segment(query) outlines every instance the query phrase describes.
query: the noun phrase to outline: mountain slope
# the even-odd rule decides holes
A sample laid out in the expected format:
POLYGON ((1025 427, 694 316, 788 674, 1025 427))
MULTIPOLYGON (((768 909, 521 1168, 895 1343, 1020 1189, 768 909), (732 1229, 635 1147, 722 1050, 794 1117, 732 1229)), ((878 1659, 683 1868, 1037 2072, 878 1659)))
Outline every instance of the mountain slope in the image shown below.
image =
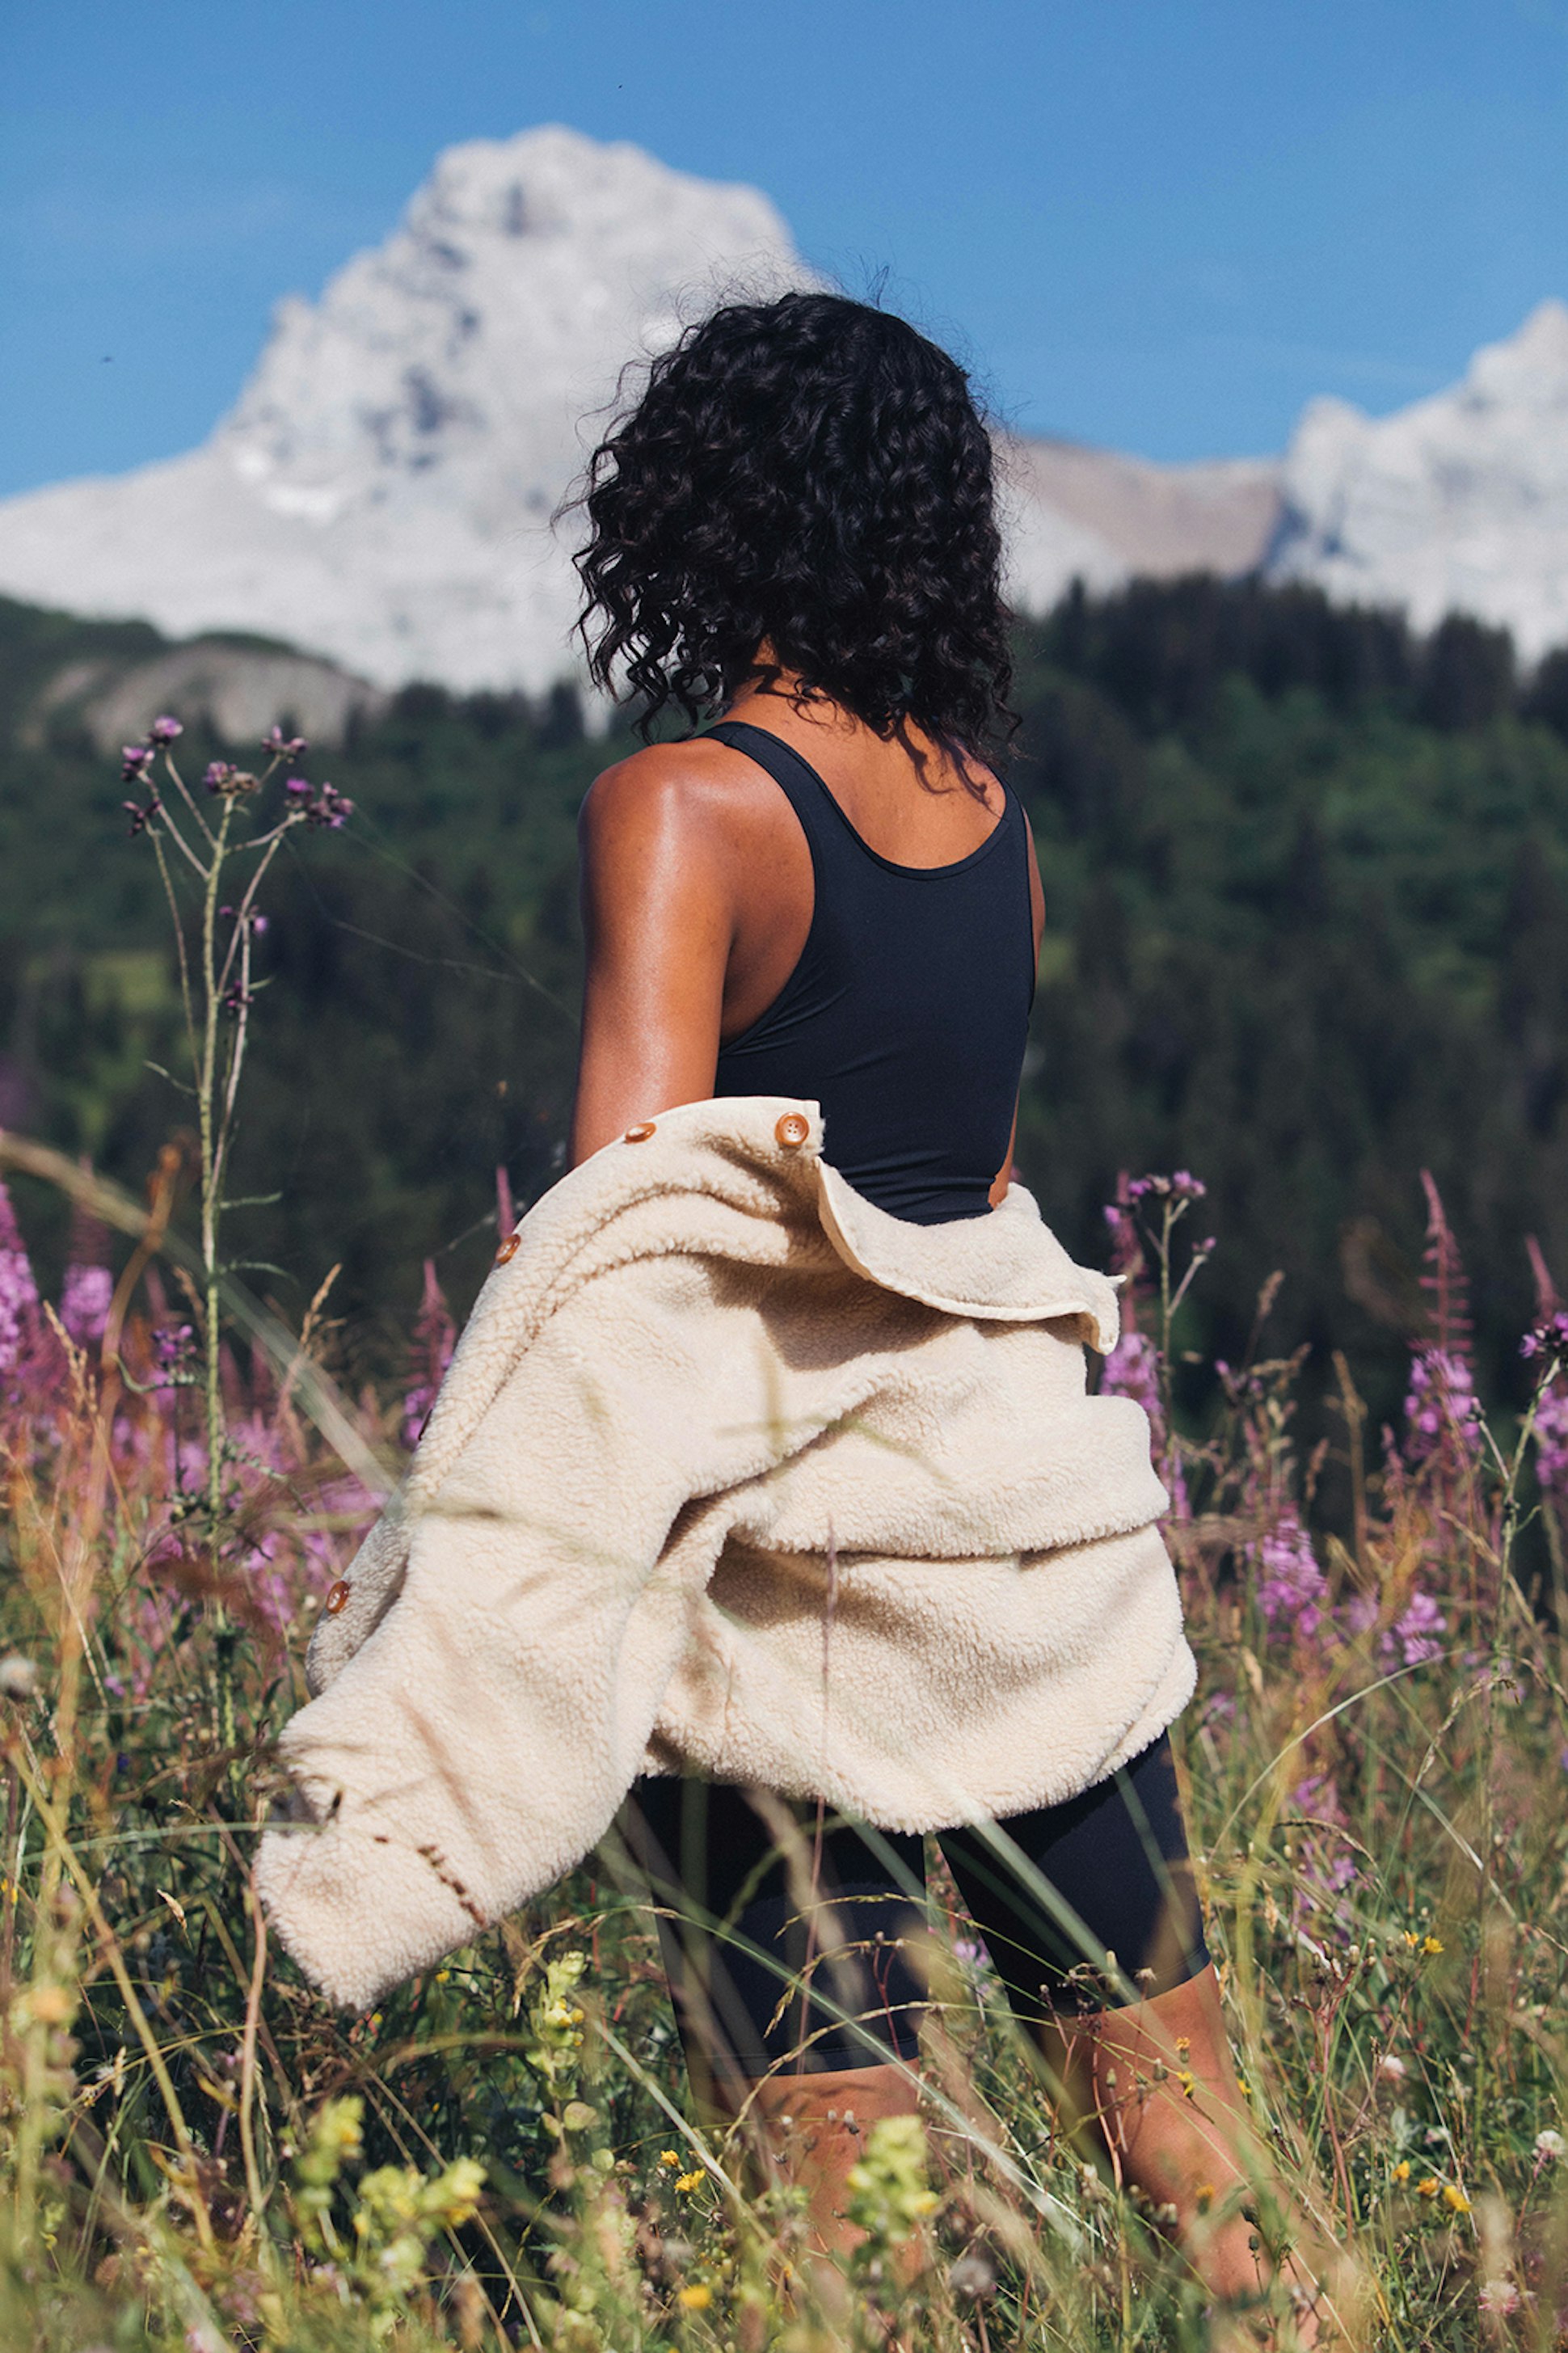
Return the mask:
MULTIPOLYGON (((677 173, 632 145, 605 145, 559 125, 447 150, 386 243, 349 261, 316 302, 285 301, 249 385, 200 449, 117 479, 72 481, 0 503, 0 594, 99 617, 146 618, 173 635, 243 631, 293 644, 383 690, 424 678, 458 689, 542 689, 574 670, 572 524, 550 522, 599 433, 624 363, 650 355, 717 300, 817 283, 765 196, 677 173)), ((1285 459, 1169 466, 1060 440, 998 436, 1011 594, 1025 611, 1047 611, 1076 577, 1095 589, 1198 570, 1315 581, 1338 598, 1403 605, 1423 628, 1456 607, 1512 628, 1527 656, 1568 640, 1568 308, 1543 303, 1514 338, 1480 352, 1459 385, 1378 421, 1337 400, 1311 404, 1285 459)))
POLYGON ((237 407, 199 450, 119 479, 68 482, 0 505, 0 590, 43 604, 150 619, 172 634, 242 628, 306 646, 385 686, 428 676, 457 688, 545 686, 567 669, 575 579, 549 517, 584 460, 595 414, 612 396, 621 364, 668 343, 690 312, 734 288, 771 292, 810 280, 776 212, 761 195, 676 174, 630 145, 602 146, 567 129, 548 126, 505 142, 478 141, 447 151, 387 243, 348 262, 315 305, 290 299, 237 407))
MULTIPOLYGON (((654 352, 717 299, 816 282, 764 196, 677 174, 640 151, 552 127, 447 150, 385 245, 350 260, 316 303, 285 301, 254 375, 235 408, 199 450, 119 479, 73 481, 0 503, 0 593, 78 612, 147 618, 173 635, 240 629, 297 643, 385 688, 425 677, 456 689, 543 687, 574 666, 568 637, 576 602, 568 526, 552 533, 549 519, 579 470, 624 361, 654 352)), ((1167 469, 1068 443, 1003 439, 1002 458, 1014 594, 1027 609, 1046 610, 1075 577, 1110 586, 1132 571, 1237 570, 1256 563, 1276 518, 1271 469, 1261 464, 1167 469)))
POLYGON ((1272 577, 1312 579, 1338 598, 1399 604, 1422 628, 1456 608, 1510 628, 1527 658, 1568 640, 1568 308, 1553 301, 1541 303, 1513 337, 1479 351, 1460 384, 1376 421, 1338 399, 1314 401, 1304 413, 1288 452, 1282 475, 1283 516, 1267 566, 1272 577))

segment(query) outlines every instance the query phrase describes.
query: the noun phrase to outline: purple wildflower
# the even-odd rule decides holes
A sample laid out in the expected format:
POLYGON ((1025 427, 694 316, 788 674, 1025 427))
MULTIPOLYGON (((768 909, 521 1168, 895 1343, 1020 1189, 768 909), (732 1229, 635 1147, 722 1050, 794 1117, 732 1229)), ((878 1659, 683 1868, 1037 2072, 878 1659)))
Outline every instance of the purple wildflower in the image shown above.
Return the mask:
POLYGON ((14 1373, 37 1332, 38 1295, 30 1263, 5 1187, 0 1182, 0 1378, 14 1373))
POLYGON ((287 797, 298 803, 310 800, 314 788, 307 779, 298 776, 291 776, 286 780, 283 788, 287 797))
POLYGON ((1376 1624, 1381 1614, 1379 1599, 1374 1593, 1354 1593, 1342 1601, 1340 1614, 1345 1628, 1352 1637, 1360 1637, 1369 1632, 1376 1624))
POLYGON ((1323 1618, 1328 1583, 1316 1559, 1309 1535, 1293 1509, 1288 1508, 1279 1523, 1250 1548, 1257 1577, 1256 1591, 1258 1606, 1267 1623, 1275 1630, 1284 1630, 1303 1640, 1310 1640, 1323 1618))
POLYGON ((1320 1772, 1308 1775, 1291 1792, 1291 1811, 1309 1818, 1310 1824, 1301 1833, 1294 1910, 1298 1918, 1326 1912, 1342 1928, 1349 1929, 1352 1915, 1342 1899, 1360 1876, 1356 1858, 1342 1838, 1334 1836, 1334 1830, 1345 1828, 1345 1813, 1338 1788, 1331 1775, 1320 1772))
POLYGON ((1556 1385, 1539 1401, 1534 1424, 1537 1474, 1541 1483, 1562 1505, 1568 1505, 1568 1389, 1556 1385))
POLYGON ((84 1347, 95 1345, 103 1338, 113 1293, 113 1279, 108 1268, 100 1264, 71 1264, 66 1271, 59 1312, 61 1324, 73 1341, 84 1347))
POLYGON ((411 1384, 405 1397, 402 1437, 410 1449, 417 1444, 455 1350, 456 1328, 436 1274, 433 1260, 424 1261, 424 1292, 415 1327, 411 1384))
POLYGON ((121 782, 128 784, 145 784, 148 780, 154 754, 150 744, 125 745, 121 749, 121 782))
POLYGON ((211 762, 205 772, 203 781, 205 787, 210 793, 220 794, 228 786, 236 773, 233 764, 221 761, 211 762))
POLYGON ((308 749, 306 740, 297 736, 285 738, 279 724, 275 723, 261 739, 260 748, 275 756, 291 760, 298 759, 308 749))
POLYGON ((1568 1361, 1568 1311, 1559 1311, 1544 1317, 1521 1342, 1521 1355, 1528 1359, 1542 1356, 1568 1361))
POLYGON ((177 739, 184 732, 183 724, 176 719, 164 713, 154 719, 148 732, 150 742, 155 745, 164 745, 177 739))
POLYGON ((1399 1657, 1406 1667, 1435 1662, 1443 1655, 1443 1645, 1437 1638, 1447 1630, 1447 1622, 1432 1596, 1417 1588, 1413 1592, 1406 1609, 1384 1635, 1381 1647, 1386 1659, 1399 1657))
POLYGON ((195 1334, 191 1324, 185 1323, 176 1325, 164 1325, 154 1331, 153 1343, 155 1360, 159 1370, 167 1375, 177 1374, 188 1368, 195 1353, 195 1334))
POLYGON ((1464 1464, 1473 1464, 1479 1456, 1483 1416, 1468 1365, 1457 1353, 1424 1344, 1415 1350, 1405 1410, 1407 1426, 1405 1445, 1405 1457, 1413 1465, 1422 1463, 1442 1451, 1458 1456, 1464 1464))
POLYGON ((1123 1334, 1106 1358, 1100 1381, 1100 1395, 1127 1397, 1141 1406, 1157 1427, 1163 1419, 1163 1404, 1160 1388, 1158 1352, 1152 1338, 1134 1331, 1123 1334))
POLYGON ((1126 1187, 1127 1200, 1136 1203, 1149 1197, 1168 1198, 1183 1203, 1195 1201, 1205 1197, 1206 1186, 1186 1170, 1179 1170, 1171 1175, 1151 1174, 1131 1181, 1126 1187))
POLYGON ((1142 1409, 1149 1420, 1152 1458, 1169 1493, 1172 1514, 1179 1522, 1190 1518, 1190 1504, 1180 1454, 1166 1428, 1160 1382, 1160 1354, 1152 1338, 1134 1331, 1124 1332, 1106 1358, 1100 1373, 1100 1395, 1127 1398, 1142 1409))
POLYGON ((163 804, 154 792, 145 806, 128 798, 121 806, 131 818, 129 832, 132 839, 151 828, 154 819, 162 813, 163 804))
POLYGON ((341 793, 330 783, 324 783, 320 786, 316 798, 306 809, 307 821, 314 827, 340 830, 354 810, 354 801, 341 793))

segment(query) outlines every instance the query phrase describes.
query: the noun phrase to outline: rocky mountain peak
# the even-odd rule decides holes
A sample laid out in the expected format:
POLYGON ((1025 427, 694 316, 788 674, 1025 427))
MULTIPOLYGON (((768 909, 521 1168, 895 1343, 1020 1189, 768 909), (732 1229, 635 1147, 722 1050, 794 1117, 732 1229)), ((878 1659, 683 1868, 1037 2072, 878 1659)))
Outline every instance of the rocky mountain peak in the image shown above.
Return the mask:
POLYGON ((1337 596, 1400 605, 1425 628, 1455 608, 1510 628, 1528 659, 1568 638, 1568 306, 1552 300, 1539 305, 1512 336, 1478 351, 1458 384, 1379 420, 1340 400, 1317 399, 1305 409, 1288 452, 1282 476, 1282 517, 1268 566, 1272 575, 1314 579, 1337 596))
POLYGON ((150 618, 174 633, 237 628, 292 640, 387 686, 426 676, 457 687, 543 687, 567 670, 576 580, 549 519, 592 446, 626 362, 648 357, 717 300, 814 282, 775 208, 757 191, 679 174, 631 144, 603 144, 559 125, 447 150, 382 246, 352 258, 314 302, 293 297, 278 305, 269 339, 236 406, 200 450, 114 480, 69 483, 0 504, 0 588, 45 603, 150 618))
MULTIPOLYGON (((456 688, 543 689, 575 668, 569 639, 578 588, 567 544, 550 521, 605 421, 624 364, 649 356, 718 301, 816 282, 765 196, 676 172, 639 149, 552 125, 448 148, 383 244, 347 261, 316 301, 287 300, 237 404, 198 450, 115 480, 75 481, 0 503, 0 592, 104 617, 145 617, 176 637, 237 629, 284 640, 384 688, 426 677, 456 688)), ((1510 338, 1479 352, 1456 386, 1380 420, 1341 400, 1315 400, 1302 415, 1286 459, 1169 466, 1061 441, 1001 439, 1012 592, 1026 607, 1047 607, 1076 576, 1100 589, 1134 575, 1203 569, 1313 579, 1336 596, 1401 605, 1424 627, 1456 607, 1513 628, 1527 657, 1568 639, 1568 307, 1548 301, 1510 338)))

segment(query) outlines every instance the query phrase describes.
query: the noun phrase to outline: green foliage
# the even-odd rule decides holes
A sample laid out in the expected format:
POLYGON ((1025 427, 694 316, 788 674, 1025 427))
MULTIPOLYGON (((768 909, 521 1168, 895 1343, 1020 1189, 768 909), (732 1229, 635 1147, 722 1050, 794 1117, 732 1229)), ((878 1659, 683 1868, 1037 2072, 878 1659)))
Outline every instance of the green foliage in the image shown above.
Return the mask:
POLYGON ((864 2156, 850 2170, 847 2180, 850 2196, 847 2211, 850 2220, 868 2233, 867 2244, 875 2258, 889 2248, 904 2245, 941 2202, 929 2183, 926 2134, 918 2116, 909 2115, 880 2119, 869 2129, 864 2156))
MULTIPOLYGON (((1419 641, 1393 616, 1332 608, 1314 591, 1189 580, 1067 603, 1018 635, 1020 730, 1013 768, 1042 853, 1048 924, 1020 1131, 1021 1168, 1072 1249, 1102 1259, 1101 1209, 1119 1168, 1190 1166, 1205 1179, 1223 1244, 1185 1340, 1233 1358, 1243 1350, 1259 1286, 1279 1267, 1280 1343, 1352 1352, 1376 1419, 1395 1410, 1407 1335, 1418 1324, 1419 1169, 1435 1173, 1473 1269, 1479 1353, 1495 1390, 1518 1401, 1517 1340, 1531 1304, 1525 1234, 1568 1281, 1568 750, 1561 661, 1521 688, 1505 642, 1462 619, 1419 641)), ((355 825, 279 870, 264 958, 268 994, 237 1155, 235 1191, 285 1196, 243 1217, 244 1254, 288 1268, 289 1312, 341 1261, 334 1300, 368 1368, 385 1366, 432 1255, 460 1310, 489 1263, 497 1164, 526 1203, 560 1170, 575 1054, 574 813, 588 781, 628 740, 583 738, 569 704, 414 688, 312 765, 356 799, 355 825)), ((177 1003, 154 876, 122 838, 112 766, 68 713, 39 711, 62 670, 146 657, 153 636, 0 607, 0 1120, 83 1152, 135 1187, 187 1107, 145 1061, 172 1067, 177 1003)), ((22 1205, 47 1261, 62 1237, 50 1204, 33 1194, 22 1205)))

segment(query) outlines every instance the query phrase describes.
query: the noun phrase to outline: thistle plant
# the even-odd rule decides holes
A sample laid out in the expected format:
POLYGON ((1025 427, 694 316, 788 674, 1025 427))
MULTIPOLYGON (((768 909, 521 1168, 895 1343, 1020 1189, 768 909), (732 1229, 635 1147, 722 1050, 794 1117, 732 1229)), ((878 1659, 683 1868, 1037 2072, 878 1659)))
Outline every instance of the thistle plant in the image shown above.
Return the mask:
MULTIPOLYGON (((203 1532, 216 1566, 224 1517, 226 1472, 232 1455, 221 1387, 222 1295, 225 1274, 235 1270, 220 1254, 223 1219, 228 1210, 268 1204, 276 1195, 230 1200, 226 1194, 237 1128, 238 1097, 253 1007, 265 981, 255 972, 256 950, 268 925, 258 902, 260 888, 287 835, 301 828, 339 830, 353 813, 353 803, 329 783, 313 785, 293 771, 308 745, 274 724, 260 744, 267 761, 258 775, 223 760, 209 763, 200 782, 205 805, 184 781, 173 747, 184 730, 177 718, 156 717, 143 740, 122 749, 121 781, 147 796, 123 801, 132 838, 145 836, 156 860, 173 924, 190 1077, 160 1071, 195 1099, 198 1126, 201 1290, 200 1352, 205 1446, 203 1532), (281 769, 280 799, 268 791, 281 769)), ((234 1635, 220 1598, 216 1603, 218 1739, 225 1750, 235 1748, 232 1662, 234 1635)))

